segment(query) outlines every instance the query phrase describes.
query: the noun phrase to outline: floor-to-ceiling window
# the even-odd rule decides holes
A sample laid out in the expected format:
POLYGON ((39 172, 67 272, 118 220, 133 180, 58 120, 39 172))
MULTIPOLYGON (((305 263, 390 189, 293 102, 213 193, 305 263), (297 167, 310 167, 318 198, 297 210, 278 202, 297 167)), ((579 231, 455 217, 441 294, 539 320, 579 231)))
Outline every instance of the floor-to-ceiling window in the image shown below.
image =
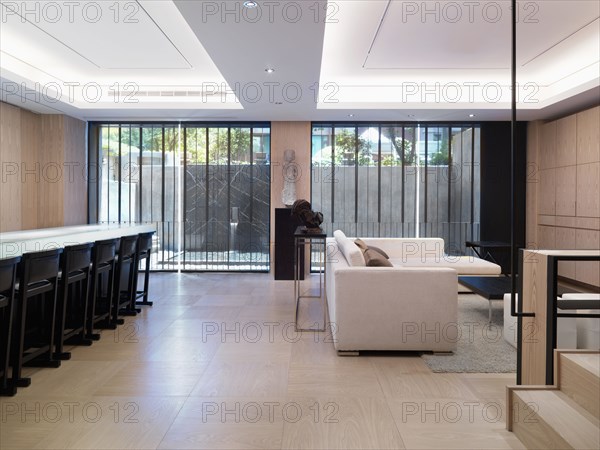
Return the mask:
POLYGON ((390 123, 358 124, 312 123, 312 170, 311 195, 313 208, 324 213, 324 227, 330 235, 337 228, 352 236, 377 237, 405 236, 444 237, 448 253, 465 253, 465 241, 479 239, 479 127, 471 125, 449 124, 398 124, 390 123))
POLYGON ((170 270, 267 271, 269 267, 270 143, 270 128, 268 124, 183 124, 163 123, 141 124, 122 123, 112 124, 95 123, 90 125, 90 220, 102 223, 154 223, 157 228, 152 269, 170 270))

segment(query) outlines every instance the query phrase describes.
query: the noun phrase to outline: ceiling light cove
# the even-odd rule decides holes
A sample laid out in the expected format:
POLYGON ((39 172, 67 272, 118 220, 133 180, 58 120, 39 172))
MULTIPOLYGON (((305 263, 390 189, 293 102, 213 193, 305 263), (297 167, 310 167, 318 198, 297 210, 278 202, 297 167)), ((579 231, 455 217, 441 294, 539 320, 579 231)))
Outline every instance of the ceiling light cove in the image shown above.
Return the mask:
POLYGON ((0 28, 0 77, 4 80, 2 86, 2 100, 12 103, 25 96, 35 111, 35 104, 49 105, 59 109, 62 103, 69 112, 74 108, 85 110, 113 108, 210 109, 244 109, 220 71, 173 2, 141 0, 137 2, 93 2, 88 4, 52 2, 52 9, 43 2, 1 2, 2 24, 0 28))
POLYGON ((244 1, 243 6, 247 8, 256 8, 258 5, 259 4, 255 1, 244 1))
MULTIPOLYGON (((419 2, 388 2, 360 1, 344 2, 336 13, 336 22, 326 22, 321 62, 319 109, 370 109, 509 110, 511 101, 510 75, 511 1, 501 0, 497 2, 465 3, 429 1, 419 2)), ((519 110, 539 111, 567 98, 599 86, 600 24, 600 1, 566 1, 520 3, 517 49, 517 100, 519 110)))

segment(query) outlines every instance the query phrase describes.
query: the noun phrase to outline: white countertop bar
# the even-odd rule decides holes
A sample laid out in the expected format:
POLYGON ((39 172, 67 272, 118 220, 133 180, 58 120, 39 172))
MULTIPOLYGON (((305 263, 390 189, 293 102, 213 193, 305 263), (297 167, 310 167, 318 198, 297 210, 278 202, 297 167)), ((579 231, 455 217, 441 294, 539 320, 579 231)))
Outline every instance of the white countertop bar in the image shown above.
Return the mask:
POLYGON ((64 235, 97 231, 119 230, 133 226, 140 226, 145 224, 91 224, 89 225, 84 225, 70 226, 51 228, 24 230, 9 232, 4 232, 0 233, 0 243, 7 242, 15 242, 34 239, 39 239, 64 235))
POLYGON ((100 225, 87 225, 20 231, 16 232, 2 233, 0 237, 0 258, 6 258, 20 256, 25 253, 46 250, 100 240, 119 238, 123 236, 156 231, 155 225, 145 225, 141 224, 135 225, 122 224, 100 225))

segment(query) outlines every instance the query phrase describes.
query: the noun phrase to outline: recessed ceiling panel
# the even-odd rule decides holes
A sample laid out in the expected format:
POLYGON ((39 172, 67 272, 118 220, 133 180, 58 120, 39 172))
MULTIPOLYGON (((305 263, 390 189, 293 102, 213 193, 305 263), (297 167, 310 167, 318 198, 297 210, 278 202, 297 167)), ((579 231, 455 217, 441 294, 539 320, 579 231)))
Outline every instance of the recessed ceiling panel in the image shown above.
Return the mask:
POLYGON ((40 31, 41 39, 37 39, 35 44, 38 49, 45 49, 54 53, 57 43, 70 53, 81 57, 100 69, 189 69, 190 64, 174 44, 137 1, 118 2, 49 2, 31 1, 2 4, 2 27, 8 27, 17 35, 27 35, 26 30, 34 27, 40 31))
MULTIPOLYGON (((478 2, 444 2, 436 1, 414 2, 391 1, 365 60, 364 69, 489 69, 510 67, 511 36, 510 32, 511 14, 510 1, 478 2)), ((518 2, 518 23, 517 28, 518 64, 524 64, 566 39, 598 17, 599 2, 595 0, 583 1, 552 1, 518 2)))

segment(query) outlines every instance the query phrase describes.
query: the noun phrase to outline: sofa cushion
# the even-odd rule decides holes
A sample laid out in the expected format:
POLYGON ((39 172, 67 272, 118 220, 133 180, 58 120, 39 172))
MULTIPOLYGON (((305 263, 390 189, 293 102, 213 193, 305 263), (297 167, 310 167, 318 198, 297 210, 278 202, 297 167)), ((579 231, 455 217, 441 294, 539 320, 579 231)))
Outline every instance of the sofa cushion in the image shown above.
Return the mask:
POLYGON ((391 261, 395 267, 443 267, 455 269, 459 275, 501 275, 501 266, 488 261, 470 256, 451 256, 447 255, 442 258, 433 257, 425 258, 411 258, 404 260, 401 258, 392 258, 391 261))
POLYGON ((368 245, 362 240, 357 238, 354 242, 363 252, 363 256, 364 256, 364 252, 368 249, 373 250, 381 254, 384 258, 389 259, 388 255, 385 251, 378 247, 372 245, 368 245))
POLYGON ((392 263, 383 255, 379 252, 374 249, 368 248, 363 252, 363 255, 365 260, 366 266, 373 267, 393 267, 392 263))
POLYGON ((363 256, 362 252, 353 241, 346 237, 344 233, 340 230, 336 230, 333 234, 336 240, 337 245, 340 250, 344 256, 349 266, 359 267, 361 266, 365 266, 365 260, 363 256))

